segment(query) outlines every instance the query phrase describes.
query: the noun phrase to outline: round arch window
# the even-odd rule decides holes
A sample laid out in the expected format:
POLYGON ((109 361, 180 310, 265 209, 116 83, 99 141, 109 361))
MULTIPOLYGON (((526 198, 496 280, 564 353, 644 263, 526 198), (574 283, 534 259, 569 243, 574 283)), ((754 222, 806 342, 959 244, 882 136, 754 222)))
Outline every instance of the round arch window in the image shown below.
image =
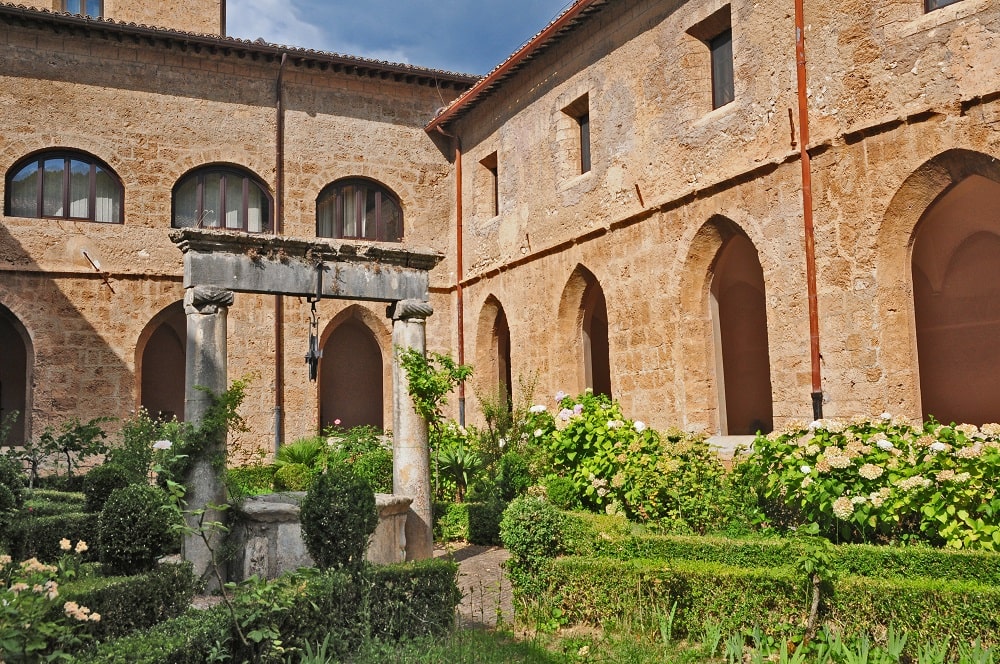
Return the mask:
POLYGON ((174 189, 172 227, 220 228, 255 233, 269 232, 271 228, 271 198, 264 185, 254 176, 248 172, 233 168, 209 167, 193 171, 180 180, 174 189))
POLYGON ((317 236, 340 239, 362 239, 387 242, 401 242, 403 235, 403 218, 399 199, 388 189, 373 181, 357 178, 336 181, 322 190, 317 200, 317 236))
POLYGON ((91 155, 75 151, 46 151, 32 156, 19 162, 8 173, 6 187, 7 193, 6 214, 16 217, 67 219, 121 224, 123 191, 121 181, 111 168, 91 155))

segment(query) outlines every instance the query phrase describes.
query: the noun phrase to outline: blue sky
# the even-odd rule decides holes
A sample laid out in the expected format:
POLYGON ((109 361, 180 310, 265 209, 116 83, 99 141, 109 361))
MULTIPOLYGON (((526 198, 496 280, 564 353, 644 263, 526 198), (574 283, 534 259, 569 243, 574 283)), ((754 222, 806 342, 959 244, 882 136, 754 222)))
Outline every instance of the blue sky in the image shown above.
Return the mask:
POLYGON ((260 37, 269 42, 360 56, 464 73, 485 74, 502 61, 570 4, 569 0, 227 0, 227 32, 229 36, 253 39, 260 37))

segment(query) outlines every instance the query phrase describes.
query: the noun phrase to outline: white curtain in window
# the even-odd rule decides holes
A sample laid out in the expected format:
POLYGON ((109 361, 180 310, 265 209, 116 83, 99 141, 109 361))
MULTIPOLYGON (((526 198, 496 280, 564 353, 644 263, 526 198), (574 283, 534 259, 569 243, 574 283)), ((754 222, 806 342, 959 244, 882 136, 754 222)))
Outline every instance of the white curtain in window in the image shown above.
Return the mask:
POLYGON ((35 217, 37 213, 37 194, 39 179, 37 162, 33 162, 22 169, 11 181, 11 215, 17 217, 35 217))
POLYGON ((242 226, 240 215, 243 205, 243 178, 231 175, 225 176, 226 196, 226 207, 225 216, 226 228, 231 229, 240 229, 242 226))
POLYGON ((95 221, 109 223, 117 223, 121 218, 121 196, 119 188, 113 177, 108 172, 101 168, 97 168, 96 175, 96 192, 95 221))
POLYGON ((89 218, 90 171, 90 164, 81 161, 70 160, 70 204, 69 217, 74 218, 89 218))
POLYGON ((174 226, 180 228, 196 226, 198 222, 197 201, 197 177, 191 177, 184 181, 176 191, 174 197, 174 226))
POLYGON ((344 217, 343 226, 343 237, 348 238, 353 238, 358 236, 358 226, 356 196, 357 189, 352 186, 345 186, 342 192, 344 217))
POLYGON ((317 236, 324 237, 330 238, 334 237, 335 202, 336 200, 336 195, 330 195, 318 202, 317 217, 317 236))
POLYGON ((43 216, 63 216, 64 174, 64 158, 45 160, 43 164, 43 216))
POLYGON ((202 226, 213 228, 218 227, 220 223, 221 213, 221 174, 208 174, 204 177, 203 194, 202 226))
POLYGON ((250 184, 248 191, 247 224, 247 231, 257 233, 265 231, 266 211, 266 203, 262 191, 254 185, 250 184))

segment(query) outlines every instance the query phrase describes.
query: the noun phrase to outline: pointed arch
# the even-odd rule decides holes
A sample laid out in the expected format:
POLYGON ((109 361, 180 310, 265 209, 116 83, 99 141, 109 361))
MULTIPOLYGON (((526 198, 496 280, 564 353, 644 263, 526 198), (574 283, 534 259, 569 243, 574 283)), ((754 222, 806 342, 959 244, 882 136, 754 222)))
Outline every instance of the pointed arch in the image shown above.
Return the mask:
POLYGON ((592 272, 578 263, 563 290, 559 310, 560 332, 568 344, 566 357, 577 357, 575 382, 571 373, 563 371, 567 386, 575 383, 576 392, 588 387, 598 394, 612 395, 610 363, 609 322, 606 298, 599 282, 592 272))
POLYGON ((336 420, 340 420, 340 426, 346 428, 361 425, 370 425, 385 428, 385 405, 388 401, 385 390, 392 387, 387 378, 389 367, 386 360, 391 358, 391 340, 385 326, 367 309, 358 305, 350 305, 335 316, 326 327, 321 337, 322 357, 319 368, 319 421, 321 429, 334 424, 336 420))
POLYGON ((773 426, 773 401, 770 368, 764 276, 756 247, 745 231, 729 218, 717 215, 710 218, 695 234, 686 259, 681 291, 681 337, 686 407, 689 422, 715 422, 715 430, 724 435, 739 435, 771 430, 773 426))
POLYGON ((482 387, 489 395, 496 394, 507 400, 509 406, 512 402, 511 337, 509 325, 505 311, 499 300, 492 293, 486 299, 481 310, 477 330, 477 365, 482 387))
POLYGON ((0 423, 9 414, 15 411, 19 413, 12 425, 6 440, 0 443, 9 446, 21 446, 31 437, 32 374, 34 363, 34 350, 30 335, 17 316, 6 307, 0 303, 0 348, 4 349, 0 357, 0 423))
POLYGON ((167 419, 175 417, 179 420, 184 420, 186 353, 186 317, 182 301, 177 301, 165 307, 152 318, 140 334, 136 347, 136 384, 139 389, 137 403, 152 416, 167 419))
POLYGON ((1000 362, 983 338, 993 328, 988 308, 998 306, 997 294, 991 289, 992 269, 988 256, 995 256, 992 236, 999 234, 997 186, 1000 182, 1000 161, 991 155, 964 149, 951 149, 926 161, 904 180, 887 207, 878 235, 879 258, 878 309, 883 318, 880 330, 880 347, 892 349, 886 369, 901 395, 903 412, 981 423, 1000 419, 1000 409, 985 404, 1000 397, 1000 386, 993 384, 986 374, 1000 370, 1000 362), (966 393, 975 386, 982 398, 966 393))
POLYGON ((1000 183, 978 175, 971 175, 947 189, 925 212, 916 230, 912 253, 914 320, 916 332, 922 415, 935 417, 944 422, 967 422, 979 424, 1000 420, 1000 310, 1000 183))

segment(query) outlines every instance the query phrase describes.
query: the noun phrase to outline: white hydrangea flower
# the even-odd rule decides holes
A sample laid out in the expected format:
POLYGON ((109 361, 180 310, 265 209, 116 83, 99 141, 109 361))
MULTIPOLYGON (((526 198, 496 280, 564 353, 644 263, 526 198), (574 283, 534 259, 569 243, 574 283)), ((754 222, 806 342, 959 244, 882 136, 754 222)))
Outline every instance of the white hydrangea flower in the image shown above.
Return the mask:
POLYGON ((642 433, 647 427, 646 424, 642 421, 635 421, 633 426, 636 432, 642 433))
POLYGON ((530 413, 541 413, 547 411, 547 406, 541 404, 537 404, 530 407, 529 410, 530 413))

